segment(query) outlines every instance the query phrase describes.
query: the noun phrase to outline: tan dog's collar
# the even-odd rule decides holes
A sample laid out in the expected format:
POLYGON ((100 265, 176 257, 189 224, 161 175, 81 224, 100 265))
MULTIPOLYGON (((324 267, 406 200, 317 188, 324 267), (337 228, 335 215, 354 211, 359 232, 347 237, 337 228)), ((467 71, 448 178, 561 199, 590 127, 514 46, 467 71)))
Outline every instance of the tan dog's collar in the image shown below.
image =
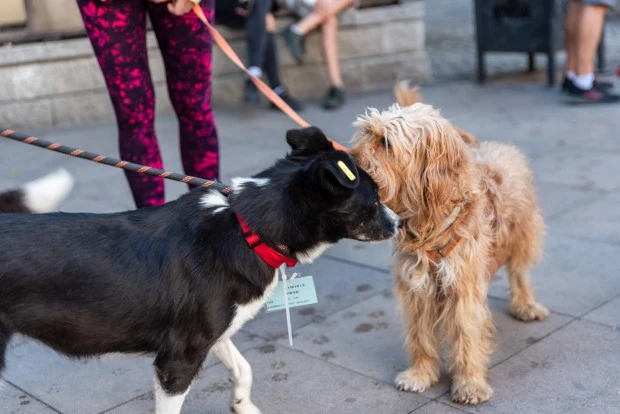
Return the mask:
POLYGON ((432 261, 437 262, 443 258, 445 258, 450 252, 454 250, 462 238, 456 234, 450 241, 450 242, 441 248, 437 250, 431 251, 426 252, 427 255, 432 261))

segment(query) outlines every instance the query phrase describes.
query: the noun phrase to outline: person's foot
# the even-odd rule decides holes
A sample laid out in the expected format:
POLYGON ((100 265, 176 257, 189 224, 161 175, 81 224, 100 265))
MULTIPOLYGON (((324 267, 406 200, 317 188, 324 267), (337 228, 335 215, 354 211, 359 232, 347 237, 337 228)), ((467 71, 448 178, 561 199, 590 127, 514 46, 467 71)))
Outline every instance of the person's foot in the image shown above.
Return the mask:
POLYGON ((292 25, 289 25, 281 34, 287 47, 294 58, 298 64, 302 64, 305 52, 305 39, 303 35, 296 34, 292 29, 292 25))
POLYGON ((572 103, 613 103, 620 102, 620 95, 613 94, 601 89, 595 85, 591 88, 586 90, 578 87, 573 82, 569 82, 565 91, 568 95, 572 103))
POLYGON ((614 88, 614 86, 613 82, 605 81, 601 81, 597 79, 595 79, 594 82, 594 86, 604 91, 608 91, 614 88))
POLYGON ((255 104, 259 102, 259 96, 258 89, 250 79, 246 79, 245 82, 243 92, 243 99, 245 103, 255 104))
MULTIPOLYGON (((295 111, 299 111, 303 110, 303 104, 297 100, 293 98, 285 91, 278 94, 284 101, 285 102, 295 111)), ((272 102, 270 105, 271 109, 280 109, 272 102)))
MULTIPOLYGON (((614 88, 614 84, 612 82, 604 81, 600 81, 596 78, 594 81, 594 87, 595 87, 605 92, 610 90, 614 88)), ((562 92, 568 92, 568 90, 572 87, 570 86, 574 86, 574 82, 567 77, 565 76, 562 83, 561 88, 562 92)))
POLYGON ((323 100, 322 105, 324 109, 332 110, 338 108, 344 104, 345 100, 345 94, 344 89, 340 87, 336 87, 332 86, 323 100))

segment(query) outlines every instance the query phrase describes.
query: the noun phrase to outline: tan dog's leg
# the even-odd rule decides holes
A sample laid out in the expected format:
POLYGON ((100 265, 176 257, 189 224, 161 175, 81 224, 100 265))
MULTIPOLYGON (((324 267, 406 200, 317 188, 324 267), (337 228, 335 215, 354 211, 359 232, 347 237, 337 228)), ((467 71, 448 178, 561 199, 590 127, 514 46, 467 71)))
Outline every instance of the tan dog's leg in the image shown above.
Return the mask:
POLYGON ((513 242, 512 251, 508 263, 508 271, 511 294, 509 312, 517 319, 524 321, 543 320, 548 314, 548 310, 535 301, 530 278, 530 270, 542 255, 542 243, 544 228, 544 221, 533 199, 529 202, 534 206, 530 209, 531 214, 523 219, 513 233, 513 242))
POLYGON ((396 293, 403 313, 407 321, 405 347, 411 362, 411 367, 401 373, 396 377, 395 384, 398 390, 412 392, 422 392, 437 383, 439 379, 439 356, 436 336, 434 330, 434 326, 437 320, 437 305, 434 295, 428 295, 424 292, 411 292, 406 284, 399 280, 396 285, 396 293))
POLYGON ((532 287, 530 279, 530 265, 511 259, 508 265, 508 272, 511 292, 510 307, 510 314, 517 319, 524 321, 542 320, 545 319, 549 312, 545 307, 535 301, 532 287))
POLYGON ((488 367, 488 361, 492 348, 492 338, 494 331, 491 315, 486 302, 486 292, 472 284, 472 286, 461 287, 457 289, 451 303, 447 304, 444 325, 447 334, 453 342, 451 358, 453 379, 452 386, 452 400, 458 403, 471 404, 477 404, 489 400, 492 394, 492 390, 487 381, 488 367))

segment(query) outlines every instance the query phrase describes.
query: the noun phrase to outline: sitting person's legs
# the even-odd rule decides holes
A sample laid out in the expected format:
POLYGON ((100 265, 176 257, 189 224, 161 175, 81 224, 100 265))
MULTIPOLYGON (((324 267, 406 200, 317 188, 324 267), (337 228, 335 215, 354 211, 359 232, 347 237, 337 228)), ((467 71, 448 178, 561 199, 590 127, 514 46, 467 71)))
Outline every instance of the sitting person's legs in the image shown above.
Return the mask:
MULTIPOLYGON (((252 8, 247 17, 245 26, 248 51, 248 69, 255 77, 262 78, 262 69, 261 69, 266 47, 266 17, 271 7, 271 0, 255 0, 252 8)), ((247 78, 244 90, 244 100, 249 103, 257 103, 259 100, 258 92, 251 81, 247 78)))
MULTIPOLYGON (((303 105, 289 95, 286 89, 283 85, 280 78, 277 54, 277 49, 274 34, 276 30, 276 24, 275 19, 272 13, 268 13, 266 17, 266 42, 264 55, 263 66, 271 87, 292 109, 298 111, 303 109, 303 105)), ((276 105, 271 102, 271 109, 278 109, 276 105)))
POLYGON ((299 63, 303 63, 303 57, 305 53, 304 40, 305 36, 320 26, 322 30, 322 44, 326 67, 330 83, 329 91, 323 102, 324 109, 334 109, 344 104, 344 92, 339 63, 338 44, 338 14, 351 7, 355 4, 357 0, 317 0, 315 8, 307 13, 302 2, 297 3, 296 12, 304 16, 298 22, 288 27, 283 33, 284 39, 293 56, 299 63))
POLYGON ((336 16, 332 15, 325 20, 322 25, 322 44, 326 68, 330 84, 328 92, 322 103, 325 109, 335 109, 341 106, 344 102, 345 97, 344 90, 344 85, 341 74, 339 61, 338 44, 338 20, 336 16))
POLYGON ((596 82, 594 71, 594 62, 596 53, 602 34, 607 8, 613 4, 615 0, 573 0, 569 5, 566 16, 565 24, 567 57, 567 67, 566 78, 562 86, 563 90, 573 97, 589 102, 616 102, 620 100, 620 96, 614 95, 607 92, 610 85, 596 82))
MULTIPOLYGON (((264 67, 271 86, 278 95, 294 110, 302 110, 302 104, 290 97, 281 83, 279 73, 277 58, 277 52, 273 34, 276 28, 275 19, 272 14, 273 6, 272 0, 256 0, 252 9, 247 17, 246 26, 246 35, 249 59, 248 69, 255 77, 262 78, 264 67)), ((257 103, 259 99, 258 89, 250 79, 246 79, 244 90, 244 100, 249 103, 257 103)), ((278 108, 271 104, 272 108, 278 108)))

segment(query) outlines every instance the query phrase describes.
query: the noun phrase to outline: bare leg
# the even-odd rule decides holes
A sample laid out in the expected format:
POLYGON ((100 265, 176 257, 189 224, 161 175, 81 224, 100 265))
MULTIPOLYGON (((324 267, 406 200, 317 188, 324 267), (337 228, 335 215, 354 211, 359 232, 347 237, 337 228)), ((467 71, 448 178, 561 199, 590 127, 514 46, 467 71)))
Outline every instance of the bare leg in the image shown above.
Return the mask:
POLYGON ((340 70, 338 44, 338 20, 336 16, 333 15, 325 19, 321 27, 322 31, 322 42, 325 61, 328 76, 331 85, 337 87, 342 87, 343 83, 340 70))
POLYGON ((320 26, 328 18, 336 16, 340 13, 354 4, 355 0, 333 0, 329 2, 329 7, 324 12, 315 11, 297 22, 296 25, 299 30, 299 34, 306 35, 320 26))
POLYGON ((233 386, 232 405, 232 410, 237 414, 260 414, 260 410, 251 402, 252 372, 251 367, 247 361, 241 354, 229 339, 217 343, 212 348, 213 354, 228 368, 233 386))
POLYGON ((577 30, 576 61, 576 67, 575 72, 577 76, 594 73, 594 60, 596 52, 602 32, 604 24, 605 14, 607 10, 607 6, 591 5, 582 5, 577 30))
POLYGON ((577 43, 577 31, 581 6, 580 2, 574 0, 569 3, 566 13, 564 24, 566 52, 567 52, 566 71, 571 71, 574 73, 576 70, 576 61, 577 51, 576 47, 577 43))

